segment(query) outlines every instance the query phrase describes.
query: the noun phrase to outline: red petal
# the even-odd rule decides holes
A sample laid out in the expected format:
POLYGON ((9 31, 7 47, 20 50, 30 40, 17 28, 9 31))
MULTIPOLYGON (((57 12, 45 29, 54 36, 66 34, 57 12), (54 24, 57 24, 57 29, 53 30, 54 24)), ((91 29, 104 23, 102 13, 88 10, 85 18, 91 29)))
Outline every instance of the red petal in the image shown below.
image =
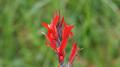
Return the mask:
POLYGON ((59 46, 59 51, 63 51, 65 48, 67 44, 67 39, 64 40, 63 39, 60 47, 59 46))
POLYGON ((46 42, 46 45, 50 47, 54 50, 56 51, 57 47, 56 49, 56 41, 49 36, 46 35, 46 39, 47 38, 49 42, 50 43, 46 42))
POLYGON ((57 48, 56 47, 56 42, 52 41, 51 43, 50 41, 50 46, 55 52, 57 48))
POLYGON ((65 24, 64 18, 63 16, 60 24, 61 26, 64 22, 65 24))
POLYGON ((49 28, 48 24, 43 22, 42 25, 43 26, 48 29, 49 29, 49 28))
POLYGON ((63 26, 66 27, 67 25, 65 21, 64 22, 64 17, 62 17, 61 24, 65 25, 63 26))
POLYGON ((64 39, 68 38, 71 33, 71 31, 73 27, 74 26, 68 26, 64 27, 62 34, 62 39, 64 39))
POLYGON ((48 29, 48 31, 47 35, 50 40, 54 40, 57 39, 57 32, 55 28, 51 28, 53 29, 48 29))
POLYGON ((57 25, 57 24, 59 20, 59 15, 56 15, 53 20, 50 26, 52 27, 57 25))
POLYGON ((56 27, 53 27, 52 32, 54 36, 54 37, 56 40, 58 36, 56 27))
POLYGON ((49 41, 53 40, 54 38, 50 30, 48 30, 47 36, 45 37, 47 37, 49 41))
POLYGON ((69 62, 71 65, 75 57, 77 52, 77 47, 75 42, 72 47, 72 48, 69 59, 69 62))

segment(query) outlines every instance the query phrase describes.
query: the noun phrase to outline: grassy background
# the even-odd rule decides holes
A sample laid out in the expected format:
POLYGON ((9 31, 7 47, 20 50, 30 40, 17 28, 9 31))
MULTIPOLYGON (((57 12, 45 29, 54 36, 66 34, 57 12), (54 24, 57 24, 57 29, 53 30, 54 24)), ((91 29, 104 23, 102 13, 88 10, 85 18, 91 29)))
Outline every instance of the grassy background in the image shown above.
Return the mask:
MULTIPOLYGON (((65 17, 65 21, 69 24, 74 24, 75 28, 73 29, 75 42, 76 41, 77 42, 79 47, 83 48, 83 50, 78 53, 81 57, 79 62, 76 57, 74 64, 73 62, 73 67, 120 67, 120 0, 0 0, 0 67, 57 67, 58 65, 57 57, 53 51, 48 47, 45 44, 45 39, 43 35, 38 32, 42 31, 46 32, 46 28, 45 30, 41 25, 41 22, 45 22, 50 23, 51 20, 54 12, 59 10, 64 17, 65 17)), ((69 46, 71 42, 69 42, 69 43, 66 50, 68 52, 67 55, 68 57, 70 50, 71 46, 69 46)), ((69 58, 67 57, 66 61, 69 58)))

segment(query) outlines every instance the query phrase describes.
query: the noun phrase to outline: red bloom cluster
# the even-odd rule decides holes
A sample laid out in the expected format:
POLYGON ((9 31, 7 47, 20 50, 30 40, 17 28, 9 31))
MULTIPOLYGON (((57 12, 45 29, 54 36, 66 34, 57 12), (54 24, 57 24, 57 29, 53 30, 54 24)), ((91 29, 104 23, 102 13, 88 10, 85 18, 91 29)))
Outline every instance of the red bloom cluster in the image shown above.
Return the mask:
MULTIPOLYGON (((42 24, 48 31, 46 35, 45 35, 47 39, 49 42, 47 45, 51 47, 57 54, 58 55, 59 63, 63 63, 65 56, 65 50, 67 43, 69 37, 73 35, 72 31, 71 31, 73 27, 73 25, 67 25, 64 20, 64 18, 63 16, 61 20, 60 21, 60 16, 57 14, 56 14, 51 22, 51 24, 47 24, 43 22, 42 24)), ((72 64, 72 63, 77 51, 77 48, 76 43, 73 43, 72 49, 71 52, 69 59, 69 63, 72 64)))

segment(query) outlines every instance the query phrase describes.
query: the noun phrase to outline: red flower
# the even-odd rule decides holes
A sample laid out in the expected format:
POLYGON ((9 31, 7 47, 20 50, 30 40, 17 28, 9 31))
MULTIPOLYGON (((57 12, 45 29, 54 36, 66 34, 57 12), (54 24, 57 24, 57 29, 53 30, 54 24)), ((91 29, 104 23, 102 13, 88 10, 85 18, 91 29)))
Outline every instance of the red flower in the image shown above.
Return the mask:
MULTIPOLYGON (((63 63, 65 55, 65 50, 69 36, 73 35, 72 31, 71 31, 73 27, 73 25, 67 25, 64 20, 64 18, 63 16, 61 21, 60 18, 60 17, 57 13, 57 15, 55 15, 51 23, 52 24, 47 24, 43 22, 42 24, 48 31, 46 35, 46 37, 49 42, 48 46, 49 46, 57 53, 59 61, 59 63, 63 63)), ((71 64, 75 56, 77 51, 77 47, 76 44, 73 44, 72 50, 71 53, 69 60, 70 65, 71 64)))

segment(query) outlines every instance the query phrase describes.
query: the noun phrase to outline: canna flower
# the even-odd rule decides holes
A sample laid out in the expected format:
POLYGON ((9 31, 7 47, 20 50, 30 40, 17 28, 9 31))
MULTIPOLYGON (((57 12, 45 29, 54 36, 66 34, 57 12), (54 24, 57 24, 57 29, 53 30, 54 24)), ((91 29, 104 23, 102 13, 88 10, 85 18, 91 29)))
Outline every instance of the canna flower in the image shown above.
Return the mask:
MULTIPOLYGON (((56 14, 50 24, 48 24, 44 22, 43 21, 42 26, 44 26, 47 30, 48 31, 46 35, 45 33, 45 36, 47 40, 47 46, 51 47, 52 48, 55 53, 56 51, 57 57, 58 55, 59 65, 61 67, 65 67, 64 60, 65 56, 66 52, 65 54, 65 50, 67 43, 67 42, 70 36, 74 36, 73 35, 72 31, 73 25, 70 25, 66 24, 65 20, 64 22, 64 18, 63 16, 61 20, 59 14, 56 14)), ((71 52, 68 63, 69 65, 66 66, 69 67, 72 63, 74 59, 74 58, 76 55, 77 51, 77 47, 76 43, 73 43, 72 49, 71 52)))

